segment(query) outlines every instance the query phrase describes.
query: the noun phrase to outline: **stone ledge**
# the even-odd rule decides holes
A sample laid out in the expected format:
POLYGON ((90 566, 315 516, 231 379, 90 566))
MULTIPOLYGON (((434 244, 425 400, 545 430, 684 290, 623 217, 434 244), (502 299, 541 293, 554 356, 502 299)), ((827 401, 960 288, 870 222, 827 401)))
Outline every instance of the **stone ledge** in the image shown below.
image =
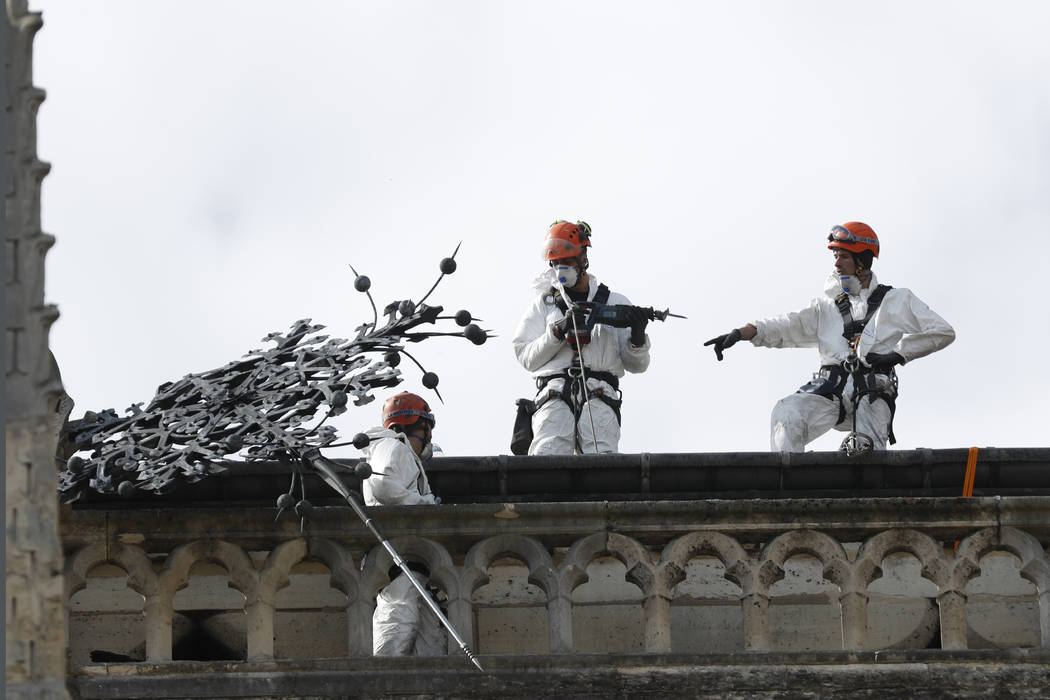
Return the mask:
POLYGON ((1044 698, 1050 683, 1050 649, 1010 649, 990 651, 948 651, 936 650, 868 652, 742 653, 702 655, 590 655, 482 656, 485 673, 475 672, 463 656, 428 658, 365 658, 266 662, 174 662, 166 664, 112 664, 81 667, 70 679, 71 692, 78 698, 271 698, 369 697, 374 698, 439 697, 474 698, 490 697, 515 698, 795 698, 1044 698))
MULTIPOLYGON (((550 540, 550 544, 569 543, 585 534, 608 531, 644 538, 713 530, 729 532, 742 541, 761 542, 788 530, 811 529, 833 533, 841 540, 860 540, 889 528, 913 528, 946 539, 962 537, 981 528, 1001 526, 1019 527, 1043 541, 1050 539, 1050 496, 954 498, 858 498, 854 499, 732 500, 486 504, 369 507, 387 538, 423 533, 438 542, 467 542, 500 534, 520 534, 550 540)), ((262 547, 301 536, 298 517, 287 516, 274 523, 275 508, 229 502, 222 508, 81 508, 65 506, 60 510, 60 533, 67 548, 132 537, 158 551, 200 538, 202 532, 214 532, 224 540, 248 547, 262 547)), ((315 507, 306 534, 313 538, 328 538, 356 546, 372 548, 374 541, 347 505, 315 507)))

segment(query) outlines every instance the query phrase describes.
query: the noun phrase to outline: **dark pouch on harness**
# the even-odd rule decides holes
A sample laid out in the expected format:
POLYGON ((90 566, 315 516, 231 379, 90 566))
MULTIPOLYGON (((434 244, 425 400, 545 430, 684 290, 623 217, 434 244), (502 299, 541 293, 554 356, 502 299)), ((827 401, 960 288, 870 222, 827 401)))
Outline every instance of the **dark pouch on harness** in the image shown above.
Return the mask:
POLYGON ((534 401, 524 398, 516 399, 517 408, 510 448, 513 455, 526 455, 533 439, 532 416, 535 412, 537 407, 534 401))
POLYGON ((832 400, 841 399, 848 375, 842 367, 830 365, 821 368, 808 383, 799 388, 798 393, 806 393, 818 395, 832 400))

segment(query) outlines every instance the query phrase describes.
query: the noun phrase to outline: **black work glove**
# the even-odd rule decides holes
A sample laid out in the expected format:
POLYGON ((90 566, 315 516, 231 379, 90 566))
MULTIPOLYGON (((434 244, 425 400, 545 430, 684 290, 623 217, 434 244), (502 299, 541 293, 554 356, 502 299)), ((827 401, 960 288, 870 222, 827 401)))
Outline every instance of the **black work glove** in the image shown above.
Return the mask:
POLYGON ((627 320, 629 321, 631 332, 630 341, 633 346, 640 347, 645 344, 645 330, 649 321, 647 310, 640 307, 631 306, 626 313, 627 320))
POLYGON ((714 345, 714 350, 718 361, 723 361, 723 351, 733 345, 741 339, 741 334, 739 329, 734 329, 726 334, 719 336, 708 341, 703 344, 705 346, 714 345))
MULTIPOLYGON (((552 329, 556 338, 560 340, 564 339, 569 332, 573 331, 574 327, 573 322, 573 310, 566 311, 562 318, 552 324, 552 329)), ((577 312, 576 325, 582 327, 585 322, 582 312, 577 312)))
POLYGON ((886 353, 878 353, 870 352, 864 358, 866 363, 873 369, 887 371, 898 365, 902 365, 906 362, 903 356, 896 352, 886 353))

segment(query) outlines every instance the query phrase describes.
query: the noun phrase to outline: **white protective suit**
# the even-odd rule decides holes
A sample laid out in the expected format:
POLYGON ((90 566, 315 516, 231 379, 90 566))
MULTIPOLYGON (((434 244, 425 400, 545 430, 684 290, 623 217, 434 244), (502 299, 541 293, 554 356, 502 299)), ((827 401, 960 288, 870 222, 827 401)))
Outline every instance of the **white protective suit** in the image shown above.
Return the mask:
MULTIPOLYGON (((434 656, 447 654, 447 643, 444 630, 436 617, 404 574, 399 574, 378 594, 372 623, 373 639, 373 655, 378 656, 434 656)), ((366 505, 409 505, 438 503, 431 491, 422 463, 410 446, 407 436, 388 429, 376 427, 366 432, 372 441, 363 450, 374 474, 363 482, 362 489, 366 505)), ((425 585, 428 578, 422 573, 413 573, 425 585)))
MULTIPOLYGON (((563 374, 571 367, 578 368, 579 364, 566 340, 555 338, 551 325, 562 318, 564 314, 555 303, 551 290, 554 272, 547 270, 534 281, 533 288, 536 295, 517 326, 512 342, 517 360, 535 378, 563 374)), ((607 382, 591 378, 589 372, 606 372, 620 378, 628 371, 634 373, 644 372, 649 365, 651 344, 647 334, 643 346, 635 347, 629 341, 631 329, 597 324, 592 329, 590 342, 582 347, 582 357, 588 376, 587 384, 589 395, 599 391, 614 399, 619 399, 619 392, 607 382)), ((552 380, 537 392, 535 400, 539 407, 532 417, 533 438, 528 454, 573 454, 575 450, 575 422, 571 406, 557 396, 551 397, 551 391, 560 395, 565 385, 565 379, 560 378, 552 380)), ((621 427, 613 409, 599 398, 590 398, 584 406, 579 419, 579 434, 581 453, 617 453, 621 427), (591 414, 595 425, 592 435, 591 414)), ((588 301, 593 300, 599 285, 595 275, 589 275, 588 301)), ((621 294, 611 292, 607 303, 629 305, 630 301, 621 294)))
MULTIPOLYGON (((908 289, 894 288, 886 293, 879 307, 864 329, 858 342, 857 357, 864 358, 869 352, 884 353, 898 352, 907 363, 946 347, 956 338, 953 328, 908 289)), ((834 300, 842 292, 837 275, 832 273, 825 284, 824 295, 815 299, 803 310, 752 322, 758 332, 751 342, 756 346, 775 347, 818 347, 821 365, 839 365, 850 356, 849 346, 843 335, 843 318, 834 300)), ((803 452, 806 444, 833 428, 845 431, 852 430, 852 401, 853 389, 851 376, 843 391, 843 402, 847 417, 839 424, 839 401, 810 393, 796 393, 778 401, 771 415, 771 450, 782 452, 803 452)), ((873 437, 874 449, 885 449, 891 418, 891 409, 885 400, 869 401, 864 397, 859 404, 857 414, 857 431, 873 437)), ((869 287, 850 297, 852 318, 861 321, 866 316, 868 298, 879 284, 873 272, 869 287)))

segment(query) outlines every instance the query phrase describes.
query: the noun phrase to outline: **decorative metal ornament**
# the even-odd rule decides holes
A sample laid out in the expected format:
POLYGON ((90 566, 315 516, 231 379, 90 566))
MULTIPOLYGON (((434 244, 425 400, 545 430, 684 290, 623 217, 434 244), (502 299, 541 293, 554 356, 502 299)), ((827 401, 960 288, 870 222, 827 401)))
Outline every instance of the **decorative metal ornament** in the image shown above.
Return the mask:
POLYGON ((370 290, 371 281, 355 271, 355 288, 368 296, 375 314, 372 322, 359 326, 352 341, 323 334, 324 326, 305 318, 295 322, 286 333, 272 332, 262 339, 273 347, 249 351, 244 357, 225 366, 161 385, 148 405, 132 404, 122 418, 112 409, 86 414, 82 420, 71 423, 67 433, 76 451, 60 474, 59 487, 64 502, 77 501, 88 490, 106 493, 164 492, 179 482, 195 482, 222 470, 219 462, 237 456, 245 460, 299 460, 307 450, 336 446, 337 430, 325 421, 346 411, 350 402, 356 407, 371 403, 375 389, 394 387, 403 381, 399 367, 402 354, 423 371, 423 384, 437 393, 437 375, 426 371, 404 346, 437 336, 459 336, 481 345, 492 335, 471 322, 477 320, 465 309, 452 316, 442 316, 443 307, 424 304, 444 276, 455 269, 455 254, 441 261, 442 274, 421 301, 399 300, 385 306, 382 326, 370 290), (462 331, 418 330, 444 320, 454 320, 462 331))
MULTIPOLYGON (((372 281, 352 268, 355 289, 367 295, 373 310, 373 320, 358 327, 352 341, 323 334, 324 327, 305 318, 295 322, 286 333, 272 332, 262 339, 273 347, 253 351, 226 366, 162 384, 148 405, 133 404, 122 418, 113 409, 86 413, 83 419, 69 424, 66 435, 75 450, 59 476, 59 489, 63 502, 74 502, 90 491, 131 497, 139 492, 163 492, 180 482, 193 483, 223 470, 220 462, 237 455, 246 460, 278 460, 290 466, 292 485, 277 498, 278 518, 285 509, 293 509, 305 521, 311 507, 306 495, 301 472, 312 470, 345 499, 394 560, 479 671, 482 665, 358 502, 360 497, 345 486, 337 473, 346 468, 323 457, 319 449, 348 443, 360 448, 368 445, 369 438, 362 433, 345 443, 337 443, 337 430, 326 421, 346 411, 350 402, 359 407, 374 401, 374 390, 399 385, 401 356, 408 357, 423 373, 422 384, 437 393, 438 375, 425 369, 405 348, 405 343, 414 343, 438 336, 458 336, 480 346, 492 335, 478 326, 469 311, 461 310, 451 316, 442 316, 443 307, 424 303, 443 278, 456 270, 455 252, 439 264, 441 275, 420 301, 396 300, 385 306, 383 325, 370 291, 372 281), (462 331, 419 330, 452 319, 462 331), (302 498, 293 497, 297 477, 302 498)), ((364 462, 349 470, 359 478, 367 478, 372 471, 364 462)))

